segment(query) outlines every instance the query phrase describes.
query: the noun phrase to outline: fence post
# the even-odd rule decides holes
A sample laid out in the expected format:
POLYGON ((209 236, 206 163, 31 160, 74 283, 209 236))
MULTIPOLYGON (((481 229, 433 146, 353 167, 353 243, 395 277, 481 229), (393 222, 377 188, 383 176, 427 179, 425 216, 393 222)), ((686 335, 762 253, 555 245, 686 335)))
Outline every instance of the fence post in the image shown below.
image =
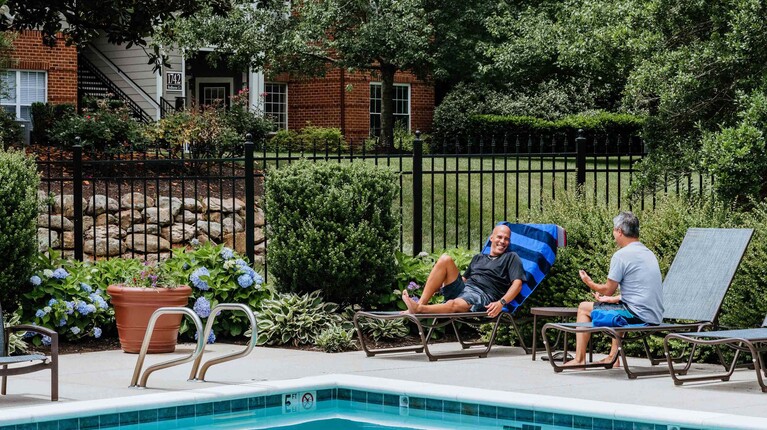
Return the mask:
POLYGON ((582 191, 586 181, 586 140, 583 129, 579 129, 577 133, 576 142, 576 183, 578 191, 582 191))
POLYGON ((246 232, 245 239, 246 255, 252 265, 255 260, 254 244, 255 214, 254 163, 254 158, 253 153, 254 149, 254 145, 252 141, 252 135, 249 133, 245 135, 246 141, 244 146, 245 154, 245 197, 246 203, 245 226, 246 232))
POLYGON ((422 250, 422 234, 423 230, 422 197, 423 190, 422 186, 422 167, 423 143, 420 137, 421 133, 417 130, 415 133, 416 137, 413 143, 413 222, 413 256, 419 254, 422 250))
POLYGON ((82 148, 79 135, 75 139, 73 159, 73 183, 74 217, 73 221, 74 225, 74 258, 79 261, 83 261, 83 220, 82 197, 83 193, 82 186, 82 148))

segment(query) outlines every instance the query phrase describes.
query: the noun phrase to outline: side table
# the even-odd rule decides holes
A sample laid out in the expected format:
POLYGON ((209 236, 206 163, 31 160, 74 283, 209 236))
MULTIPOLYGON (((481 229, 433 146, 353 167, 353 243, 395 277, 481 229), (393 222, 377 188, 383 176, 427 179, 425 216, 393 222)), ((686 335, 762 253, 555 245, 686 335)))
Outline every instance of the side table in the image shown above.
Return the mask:
MULTIPOLYGON (((537 316, 548 317, 556 317, 560 318, 577 317, 577 307, 534 307, 530 309, 533 316, 533 327, 532 350, 532 360, 535 361, 537 349, 537 316)), ((567 332, 564 333, 563 352, 563 362, 567 355, 567 332)))

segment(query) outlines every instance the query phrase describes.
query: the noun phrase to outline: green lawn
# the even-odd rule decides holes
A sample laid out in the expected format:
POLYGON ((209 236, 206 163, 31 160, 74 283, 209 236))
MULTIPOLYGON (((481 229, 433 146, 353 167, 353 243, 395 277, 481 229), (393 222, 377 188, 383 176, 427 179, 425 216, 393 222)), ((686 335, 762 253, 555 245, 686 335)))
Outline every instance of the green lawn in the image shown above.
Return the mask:
MULTIPOLYGON (((422 165, 423 172, 422 183, 423 191, 422 208, 423 220, 422 249, 428 251, 454 247, 478 248, 487 237, 495 223, 502 220, 513 221, 525 215, 531 207, 537 207, 544 199, 553 198, 576 186, 575 159, 528 157, 459 157, 425 156, 422 165)), ((638 161, 637 157, 599 157, 587 159, 585 191, 586 197, 600 203, 605 202, 616 209, 629 209, 630 204, 626 196, 633 179, 630 171, 631 161, 638 161)), ((352 162, 365 162, 388 167, 403 173, 400 177, 401 192, 394 204, 403 221, 401 228, 402 250, 412 252, 413 236, 413 165, 411 157, 384 157, 373 159, 356 159, 352 162)), ((669 184, 669 191, 687 192, 689 188, 687 181, 669 184)), ((697 190, 699 178, 694 176, 691 181, 692 188, 697 190)), ((329 157, 331 162, 349 162, 349 159, 329 157)), ((269 168, 277 167, 276 160, 266 162, 269 168)), ((257 167, 262 168, 265 163, 257 158, 257 167)), ((652 198, 647 198, 645 204, 652 207, 652 198)), ((281 160, 279 166, 287 165, 287 161, 281 160)))

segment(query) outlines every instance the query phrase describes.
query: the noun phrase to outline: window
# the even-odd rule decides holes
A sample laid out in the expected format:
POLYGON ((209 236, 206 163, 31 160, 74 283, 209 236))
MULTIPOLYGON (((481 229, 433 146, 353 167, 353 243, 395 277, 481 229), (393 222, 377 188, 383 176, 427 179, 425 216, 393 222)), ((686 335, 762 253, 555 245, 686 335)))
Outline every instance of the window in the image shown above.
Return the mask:
MULTIPOLYGON (((394 114, 395 126, 399 125, 406 130, 410 131, 410 86, 406 84, 394 84, 394 114)), ((370 88, 370 136, 379 136, 381 129, 382 88, 381 83, 371 83, 370 88)))
POLYGON ((31 120, 31 105, 35 102, 46 102, 47 98, 46 93, 47 88, 46 81, 46 72, 28 71, 4 71, 0 73, 0 90, 3 92, 0 95, 0 106, 17 118, 27 120, 31 120))
POLYGON ((264 114, 273 120, 278 129, 287 129, 287 84, 281 83, 265 83, 264 114))

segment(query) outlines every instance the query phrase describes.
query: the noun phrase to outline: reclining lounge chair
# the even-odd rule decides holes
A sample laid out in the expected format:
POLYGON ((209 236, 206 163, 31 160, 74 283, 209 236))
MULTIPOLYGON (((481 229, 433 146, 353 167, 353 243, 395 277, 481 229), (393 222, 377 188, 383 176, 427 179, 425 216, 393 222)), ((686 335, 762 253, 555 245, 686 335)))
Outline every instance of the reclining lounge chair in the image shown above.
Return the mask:
POLYGON ((7 383, 7 377, 13 375, 27 374, 41 370, 51 370, 51 401, 58 401, 58 334, 54 331, 41 327, 33 325, 20 325, 4 327, 4 319, 2 309, 0 306, 0 375, 2 378, 2 384, 1 391, 2 395, 6 395, 7 383), (14 331, 23 331, 39 333, 51 337, 51 357, 39 354, 35 354, 15 356, 8 356, 8 342, 9 332, 14 331))
POLYGON ((654 357, 647 341, 647 337, 671 332, 700 331, 711 324, 715 325, 723 300, 752 236, 753 229, 689 228, 683 241, 663 282, 664 322, 658 326, 642 325, 630 325, 622 327, 593 327, 591 323, 546 323, 541 332, 550 362, 556 373, 568 369, 601 368, 610 369, 620 358, 629 380, 641 376, 665 374, 669 372, 667 368, 642 371, 634 371, 629 367, 623 344, 638 341, 643 341, 646 356, 654 367, 664 359, 654 357), (583 365, 564 367, 552 360, 552 348, 545 335, 550 329, 572 333, 602 333, 618 341, 618 353, 610 363, 587 363, 583 365))
POLYGON ((731 364, 726 365, 721 354, 720 359, 725 368, 725 373, 711 374, 699 376, 681 376, 687 374, 693 357, 691 353, 686 366, 679 370, 675 369, 671 359, 667 360, 671 377, 673 378, 675 385, 681 385, 686 382, 714 380, 728 381, 736 368, 738 359, 741 352, 750 354, 758 383, 761 388, 762 392, 767 392, 767 386, 763 380, 767 375, 763 353, 767 352, 767 316, 759 328, 687 333, 673 333, 666 336, 664 340, 664 347, 667 357, 670 357, 670 350, 669 341, 673 339, 683 341, 696 346, 704 345, 713 346, 718 349, 720 344, 736 350, 731 364))
MULTIPOLYGON (((425 353, 431 362, 443 358, 457 358, 471 356, 486 357, 494 343, 498 328, 503 320, 508 320, 514 328, 526 353, 530 352, 518 330, 513 314, 542 281, 554 263, 558 247, 566 246, 566 233, 561 227, 551 224, 515 224, 504 222, 512 231, 508 252, 516 252, 521 258, 528 280, 523 286, 518 296, 504 307, 504 311, 494 318, 489 318, 485 312, 446 313, 436 314, 413 314, 396 312, 378 312, 358 311, 354 317, 354 324, 362 347, 368 357, 380 354, 407 352, 425 353), (394 319, 407 319, 416 325, 420 339, 420 344, 408 346, 374 349, 367 344, 361 327, 365 319, 389 320, 394 319), (437 353, 430 350, 429 343, 434 329, 451 325, 462 347, 462 351, 437 353), (493 330, 487 342, 467 342, 462 339, 455 323, 475 324, 478 320, 482 323, 494 323, 493 330), (484 347, 471 349, 477 346, 484 347)), ((482 251, 485 255, 490 252, 489 239, 482 251)))

